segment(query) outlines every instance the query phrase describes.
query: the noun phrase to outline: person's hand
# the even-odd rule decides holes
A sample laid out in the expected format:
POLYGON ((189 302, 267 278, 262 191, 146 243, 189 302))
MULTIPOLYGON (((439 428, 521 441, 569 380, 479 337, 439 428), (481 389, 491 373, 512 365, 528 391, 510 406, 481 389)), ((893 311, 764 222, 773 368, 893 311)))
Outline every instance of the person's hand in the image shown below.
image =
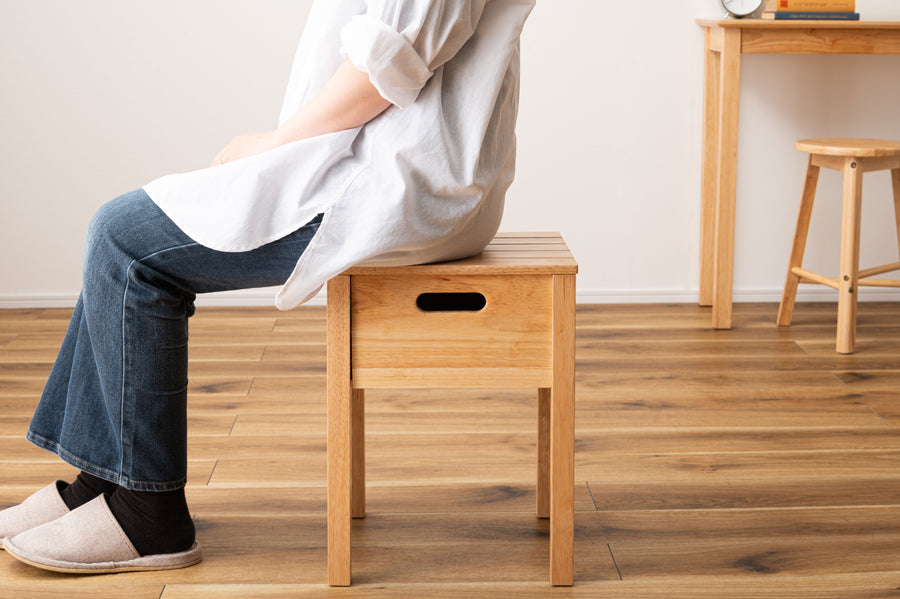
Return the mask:
POLYGON ((261 153, 276 147, 280 144, 275 131, 251 133, 237 136, 223 149, 217 154, 212 164, 214 166, 249 156, 261 153))

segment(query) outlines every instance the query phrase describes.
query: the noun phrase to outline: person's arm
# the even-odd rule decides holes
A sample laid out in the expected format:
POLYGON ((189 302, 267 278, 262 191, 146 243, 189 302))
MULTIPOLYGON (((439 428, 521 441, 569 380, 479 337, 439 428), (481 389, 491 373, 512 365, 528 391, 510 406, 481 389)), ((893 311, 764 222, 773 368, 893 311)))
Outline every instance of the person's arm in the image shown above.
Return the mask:
POLYGON ((275 130, 265 132, 244 134, 234 138, 214 159, 213 164, 221 164, 259 153, 295 141, 320 135, 354 128, 369 122, 390 106, 390 102, 382 97, 370 81, 368 74, 357 69, 346 59, 318 94, 275 130))

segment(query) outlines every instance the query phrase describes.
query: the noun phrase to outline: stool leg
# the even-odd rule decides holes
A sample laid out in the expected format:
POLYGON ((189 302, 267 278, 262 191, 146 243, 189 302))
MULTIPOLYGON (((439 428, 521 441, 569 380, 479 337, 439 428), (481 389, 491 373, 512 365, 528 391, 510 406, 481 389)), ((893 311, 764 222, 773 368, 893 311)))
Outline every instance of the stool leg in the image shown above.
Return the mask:
POLYGON ((842 224, 837 334, 836 351, 844 354, 853 353, 855 346, 855 331, 857 311, 858 285, 858 270, 860 246, 860 238, 862 182, 862 170, 859 158, 846 158, 844 172, 842 224))
POLYGON ((351 517, 356 518, 364 518, 366 514, 365 437, 365 397, 363 389, 352 389, 351 394, 351 416, 350 420, 351 432, 351 517))
POLYGON ((537 475, 536 498, 536 510, 538 518, 550 518, 550 464, 551 408, 551 388, 540 388, 538 392, 538 420, 537 443, 537 475))
POLYGON ((794 273, 793 269, 801 267, 805 250, 820 168, 812 163, 812 156, 810 156, 805 179, 789 264, 782 298, 780 303, 776 322, 778 326, 789 326, 791 323, 800 276, 794 273))
POLYGON ((351 441, 351 415, 352 396, 350 374, 350 276, 338 276, 328 281, 327 298, 327 554, 328 584, 332 586, 349 586, 351 577, 351 441))
POLYGON ((575 387, 574 383, 575 361, 575 275, 553 275, 552 353, 553 383, 551 391, 551 445, 550 550, 550 576, 552 586, 572 585, 574 580, 574 403, 575 387))
POLYGON ((891 172, 893 188, 894 206, 896 224, 898 240, 898 250, 900 250, 900 169, 893 169, 891 172))

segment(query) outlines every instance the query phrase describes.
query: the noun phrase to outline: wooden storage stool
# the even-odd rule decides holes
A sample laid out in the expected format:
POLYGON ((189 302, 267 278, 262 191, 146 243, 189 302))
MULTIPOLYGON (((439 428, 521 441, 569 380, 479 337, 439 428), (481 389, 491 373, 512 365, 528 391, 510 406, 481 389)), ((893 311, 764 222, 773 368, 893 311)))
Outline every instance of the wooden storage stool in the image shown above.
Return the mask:
POLYGON ((811 139, 798 141, 795 148, 810 154, 786 281, 777 318, 778 326, 787 326, 791 324, 798 283, 819 283, 839 290, 836 349, 838 353, 854 353, 858 287, 865 286, 900 287, 900 281, 870 278, 878 275, 900 269, 900 262, 859 271, 862 176, 865 172, 890 170, 893 184, 894 207, 898 239, 900 245, 900 142, 864 139, 811 139), (802 269, 802 263, 820 167, 842 171, 844 175, 842 224, 839 277, 827 277, 802 269))
POLYGON ((401 267, 355 266, 329 281, 327 289, 327 331, 328 583, 333 586, 345 586, 351 583, 351 517, 365 517, 364 388, 395 388, 537 387, 537 517, 550 519, 550 580, 553 585, 573 584, 574 498, 574 355, 576 263, 562 238, 556 233, 500 233, 481 254, 460 261, 401 267))

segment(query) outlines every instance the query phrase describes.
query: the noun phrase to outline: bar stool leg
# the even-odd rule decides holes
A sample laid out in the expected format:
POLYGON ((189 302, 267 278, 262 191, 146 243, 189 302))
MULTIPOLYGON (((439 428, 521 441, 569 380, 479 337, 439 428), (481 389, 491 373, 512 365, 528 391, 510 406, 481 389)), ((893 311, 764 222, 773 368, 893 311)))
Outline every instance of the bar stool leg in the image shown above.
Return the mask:
POLYGON ((898 251, 900 251, 900 169, 893 169, 891 172, 893 188, 894 206, 896 224, 898 240, 898 251))
POLYGON ((537 442, 537 474, 536 497, 536 512, 538 518, 550 518, 550 461, 551 449, 550 445, 551 429, 551 388, 540 388, 538 392, 538 419, 537 442))
POLYGON ((793 271, 794 267, 799 269, 802 265, 808 234, 816 191, 820 167, 813 165, 813 156, 810 154, 796 226, 791 255, 789 261, 783 295, 780 303, 776 322, 778 326, 789 326, 791 323, 800 276, 793 271))
POLYGON ((550 548, 550 583, 555 586, 568 586, 573 584, 574 578, 574 443, 575 299, 575 275, 553 275, 552 342, 553 385, 551 389, 551 447, 550 548))
POLYGON ((836 352, 844 354, 853 353, 855 346, 855 333, 858 297, 858 270, 860 246, 861 204, 862 190, 862 168, 861 159, 849 157, 845 160, 844 175, 840 271, 836 352))
POLYGON ((328 584, 332 586, 349 586, 351 579, 351 468, 352 442, 351 429, 352 395, 350 375, 350 276, 338 276, 328 281, 327 324, 327 557, 328 584))

